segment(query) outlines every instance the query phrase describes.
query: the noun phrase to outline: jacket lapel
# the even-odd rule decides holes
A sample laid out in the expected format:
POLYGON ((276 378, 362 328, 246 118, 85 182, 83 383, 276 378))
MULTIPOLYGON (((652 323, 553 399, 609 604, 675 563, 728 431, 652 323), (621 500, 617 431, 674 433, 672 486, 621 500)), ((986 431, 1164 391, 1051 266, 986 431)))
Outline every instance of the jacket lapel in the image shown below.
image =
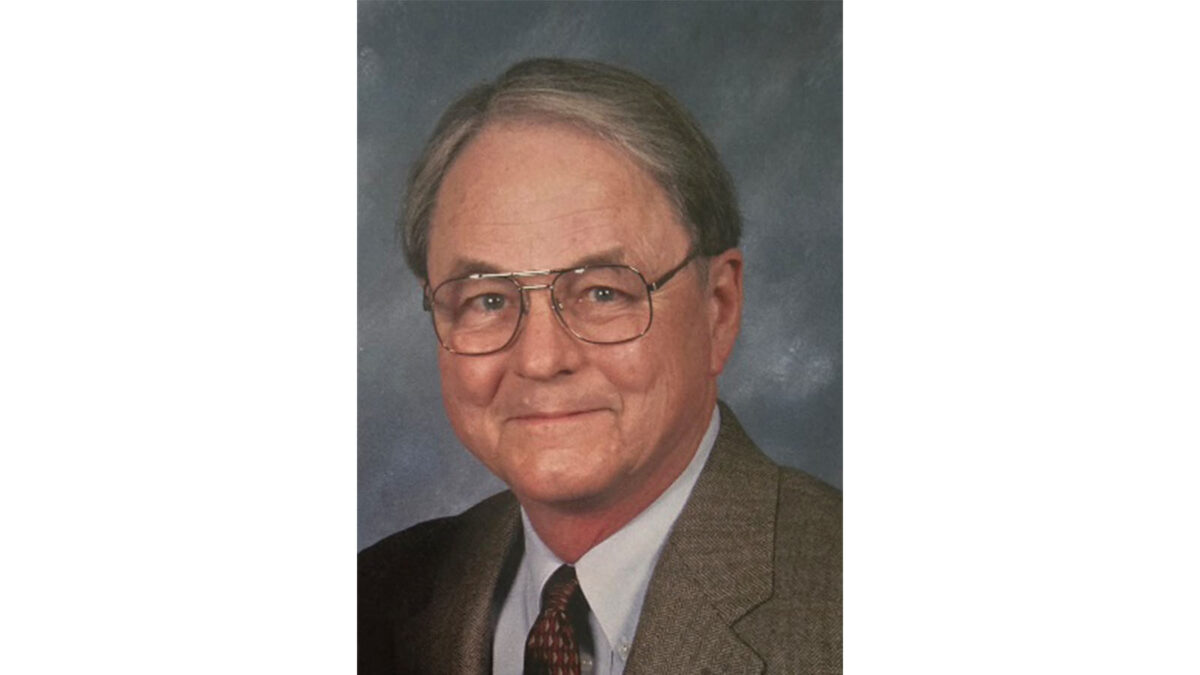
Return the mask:
POLYGON ((682 513, 676 522, 650 582, 626 673, 701 672, 708 670, 715 672, 759 673, 765 668, 762 659, 741 639, 734 627, 737 621, 772 595, 774 533, 779 471, 749 440, 731 411, 721 403, 721 428, 714 449, 682 513))
POLYGON ((507 591, 521 550, 520 521, 518 507, 511 493, 505 492, 477 505, 454 544, 454 552, 445 558, 451 562, 439 573, 434 596, 441 599, 415 620, 414 630, 429 637, 426 663, 438 664, 437 672, 472 673, 483 675, 490 673, 492 644, 496 609, 499 605, 498 595, 507 591))

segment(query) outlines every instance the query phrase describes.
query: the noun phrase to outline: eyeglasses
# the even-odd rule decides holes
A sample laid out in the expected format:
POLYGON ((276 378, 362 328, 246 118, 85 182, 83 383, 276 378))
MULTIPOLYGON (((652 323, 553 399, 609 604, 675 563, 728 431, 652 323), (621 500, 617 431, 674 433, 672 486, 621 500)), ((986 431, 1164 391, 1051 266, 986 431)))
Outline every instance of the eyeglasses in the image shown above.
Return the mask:
POLYGON ((514 342, 520 330, 522 318, 530 310, 525 291, 549 289, 553 311, 559 322, 571 335, 585 342, 597 344, 616 344, 635 340, 648 332, 653 318, 652 295, 699 255, 692 250, 682 262, 650 284, 635 267, 613 264, 590 265, 574 268, 503 273, 479 273, 444 281, 431 291, 427 283, 423 302, 425 311, 431 311, 435 333, 446 351, 462 355, 484 355, 501 351, 514 342), (521 278, 554 276, 549 283, 529 285, 521 283, 521 278))

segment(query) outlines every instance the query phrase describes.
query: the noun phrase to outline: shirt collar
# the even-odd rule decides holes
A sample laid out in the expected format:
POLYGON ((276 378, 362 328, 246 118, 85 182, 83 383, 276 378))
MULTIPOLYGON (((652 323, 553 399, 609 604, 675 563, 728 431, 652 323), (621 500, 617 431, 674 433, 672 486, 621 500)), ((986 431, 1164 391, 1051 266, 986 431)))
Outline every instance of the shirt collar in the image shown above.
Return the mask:
MULTIPOLYGON (((720 424, 719 410, 714 406, 707 429, 692 459, 682 473, 654 502, 618 531, 585 553, 575 564, 578 580, 593 614, 611 645, 632 641, 640 615, 645 593, 655 565, 672 526, 683 508, 714 446, 720 424)), ((522 507, 521 514, 526 544, 520 573, 528 575, 527 591, 533 595, 526 599, 526 606, 536 608, 540 605, 540 591, 553 572, 564 563, 539 539, 522 507)))

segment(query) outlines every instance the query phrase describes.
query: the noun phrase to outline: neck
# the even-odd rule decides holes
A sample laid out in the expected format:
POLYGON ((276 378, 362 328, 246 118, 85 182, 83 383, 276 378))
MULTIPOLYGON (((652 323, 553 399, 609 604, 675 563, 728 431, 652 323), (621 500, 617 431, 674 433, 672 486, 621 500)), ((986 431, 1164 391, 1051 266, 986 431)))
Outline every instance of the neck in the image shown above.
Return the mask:
POLYGON ((705 417, 705 423, 692 428, 679 447, 688 449, 667 457, 648 479, 614 497, 601 497, 565 503, 546 503, 523 499, 520 500, 532 526, 546 546, 565 563, 573 564, 591 549, 621 529, 647 508, 674 483, 692 460, 707 429, 709 419, 705 417))
POLYGON ((583 511, 557 508, 540 504, 523 504, 532 526, 547 547, 565 563, 574 564, 587 552, 621 529, 653 502, 657 495, 645 503, 624 502, 608 509, 583 511))

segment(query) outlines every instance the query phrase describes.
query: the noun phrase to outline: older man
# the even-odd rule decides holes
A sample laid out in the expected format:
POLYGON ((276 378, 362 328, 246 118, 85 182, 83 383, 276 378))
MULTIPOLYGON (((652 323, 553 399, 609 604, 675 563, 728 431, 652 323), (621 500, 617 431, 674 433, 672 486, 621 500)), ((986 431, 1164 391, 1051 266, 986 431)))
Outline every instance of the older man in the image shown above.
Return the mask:
POLYGON ((360 555, 360 672, 633 673, 696 672, 839 672, 841 666, 840 495, 802 472, 777 467, 752 444, 729 409, 717 403, 717 381, 737 338, 742 304, 742 256, 737 247, 740 225, 730 182, 711 145, 684 110, 661 88, 632 73, 598 63, 537 59, 515 65, 495 82, 469 91, 446 112, 411 175, 402 226, 408 263, 425 284, 425 304, 441 347, 438 354, 446 412, 463 445, 511 488, 458 516, 424 523, 382 541, 360 555))

